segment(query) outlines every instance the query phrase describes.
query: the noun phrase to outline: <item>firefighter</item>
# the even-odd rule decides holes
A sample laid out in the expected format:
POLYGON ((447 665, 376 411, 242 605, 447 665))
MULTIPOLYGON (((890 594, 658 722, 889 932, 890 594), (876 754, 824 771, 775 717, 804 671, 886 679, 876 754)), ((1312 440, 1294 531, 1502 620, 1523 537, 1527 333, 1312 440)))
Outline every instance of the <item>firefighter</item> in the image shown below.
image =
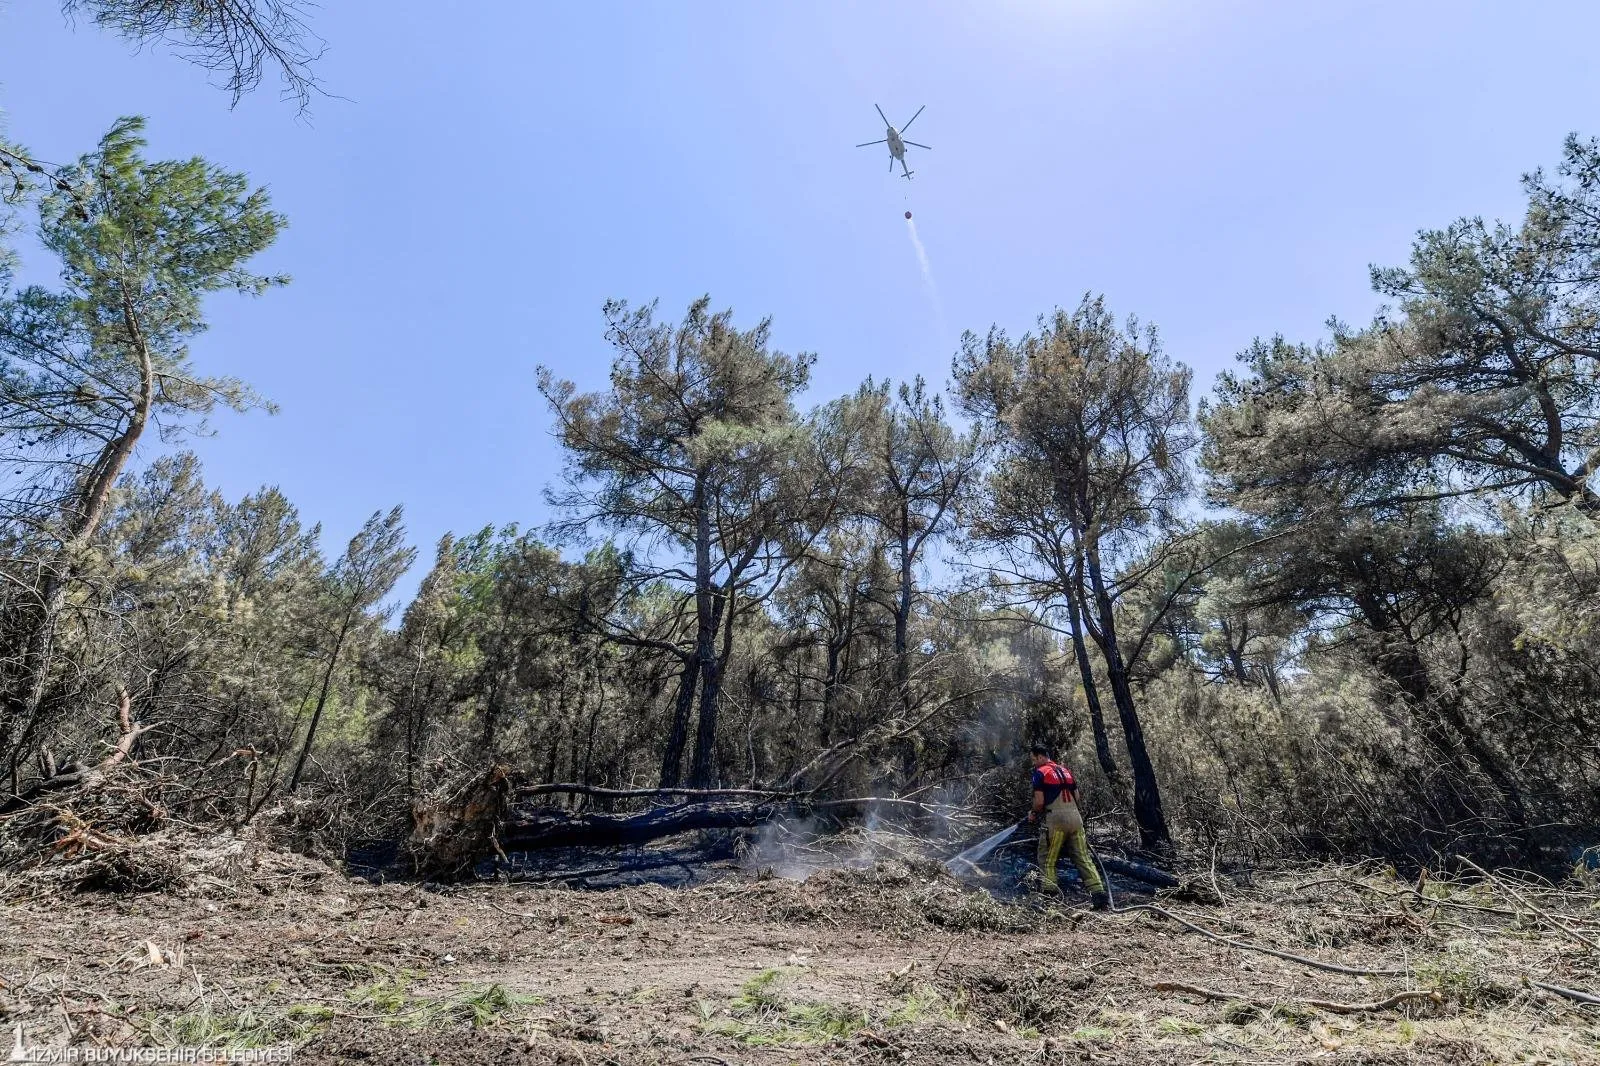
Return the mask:
POLYGON ((1069 854, 1090 894, 1092 909, 1107 910, 1110 904, 1108 893, 1088 849, 1083 820, 1077 804, 1078 785, 1070 770, 1051 759, 1049 748, 1036 744, 1031 749, 1033 799, 1028 821, 1039 824, 1037 852, 1041 892, 1059 895, 1056 868, 1063 844, 1067 845, 1069 854))

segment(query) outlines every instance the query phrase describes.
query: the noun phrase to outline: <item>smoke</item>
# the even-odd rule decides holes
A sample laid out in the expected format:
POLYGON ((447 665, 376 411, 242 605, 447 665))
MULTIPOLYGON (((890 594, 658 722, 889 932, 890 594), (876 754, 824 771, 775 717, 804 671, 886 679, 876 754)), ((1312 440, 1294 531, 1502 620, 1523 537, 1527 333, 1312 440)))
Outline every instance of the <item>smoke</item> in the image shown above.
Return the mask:
POLYGON ((909 217, 906 221, 909 235, 917 257, 920 269, 929 298, 940 342, 944 343, 948 335, 937 285, 933 276, 929 259, 924 245, 920 238, 915 220, 909 217))
POLYGON ((787 880, 803 881, 816 873, 827 870, 866 870, 885 859, 904 859, 910 851, 915 851, 920 840, 891 825, 879 804, 867 805, 861 825, 842 830, 809 817, 781 818, 768 822, 741 847, 739 858, 741 867, 750 873, 766 873, 787 880))
POLYGON ((780 818, 766 823, 748 844, 741 857, 741 866, 749 872, 770 871, 773 875, 786 880, 804 881, 812 874, 831 865, 831 861, 814 850, 812 846, 821 835, 817 821, 809 818, 780 818))

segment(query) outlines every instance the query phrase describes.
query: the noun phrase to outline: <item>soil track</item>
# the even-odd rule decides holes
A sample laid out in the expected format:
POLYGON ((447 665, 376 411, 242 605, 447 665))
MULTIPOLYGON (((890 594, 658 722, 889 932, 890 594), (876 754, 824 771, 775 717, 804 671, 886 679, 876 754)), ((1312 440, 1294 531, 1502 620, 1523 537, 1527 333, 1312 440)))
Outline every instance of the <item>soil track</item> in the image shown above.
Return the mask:
POLYGON ((737 874, 691 889, 643 886, 596 893, 491 883, 444 890, 350 881, 307 860, 279 859, 273 870, 156 895, 50 894, 14 899, 0 911, 0 1018, 8 1031, 21 1024, 28 1044, 296 1046, 294 1062, 651 1064, 1345 1062, 1384 1063, 1600 1063, 1600 1028, 1583 1007, 1520 982, 1521 975, 1570 988, 1600 987, 1596 955, 1574 940, 1501 913, 1494 897, 1452 894, 1455 906, 1420 903, 1383 876, 1294 888, 1287 880, 1229 892, 1225 906, 1164 905, 1213 931, 1301 955, 1400 974, 1366 977, 1328 972, 1205 939, 1152 912, 1090 914, 1079 900, 1000 903, 929 866, 883 863, 864 871, 826 871, 799 882, 737 874), (1305 1004, 1307 999, 1366 1005, 1410 988, 1439 994, 1383 1010, 1344 1015, 1305 1004), (1171 981, 1227 993, 1220 1001, 1153 986, 1171 981))

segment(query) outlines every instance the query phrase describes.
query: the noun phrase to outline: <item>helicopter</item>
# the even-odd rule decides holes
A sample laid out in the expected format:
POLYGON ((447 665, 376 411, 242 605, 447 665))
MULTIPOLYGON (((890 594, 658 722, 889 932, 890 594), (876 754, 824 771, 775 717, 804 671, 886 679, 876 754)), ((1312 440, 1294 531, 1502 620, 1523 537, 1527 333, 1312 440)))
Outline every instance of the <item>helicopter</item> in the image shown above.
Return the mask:
POLYGON ((889 122, 879 106, 873 105, 886 126, 886 137, 881 139, 856 145, 862 147, 886 143, 889 149, 891 173, 896 160, 902 165, 903 175, 908 181, 914 174, 907 168, 904 155, 906 146, 918 147, 927 150, 931 150, 930 146, 904 140, 902 135, 925 109, 925 104, 898 130, 889 122))

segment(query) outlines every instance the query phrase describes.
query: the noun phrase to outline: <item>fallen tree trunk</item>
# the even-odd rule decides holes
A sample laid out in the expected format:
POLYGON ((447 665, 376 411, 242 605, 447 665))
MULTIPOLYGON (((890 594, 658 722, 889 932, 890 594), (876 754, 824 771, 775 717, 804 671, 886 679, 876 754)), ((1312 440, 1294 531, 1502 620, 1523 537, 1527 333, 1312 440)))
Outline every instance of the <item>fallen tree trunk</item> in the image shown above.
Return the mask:
MULTIPOLYGON (((513 806, 507 811, 498 841, 504 850, 532 850, 576 846, 596 847, 634 845, 688 831, 755 827, 787 814, 839 816, 888 809, 919 816, 929 814, 930 808, 921 802, 893 798, 865 797, 816 802, 782 793, 760 793, 753 790, 708 790, 690 795, 710 797, 650 809, 639 814, 577 813, 562 808, 513 806), (764 800, 749 802, 718 802, 715 796, 764 795, 764 800)), ((678 790, 639 790, 670 793, 678 790)))
MULTIPOLYGON (((519 852, 575 847, 617 847, 637 845, 687 832, 753 828, 788 815, 843 819, 891 810, 917 821, 943 814, 928 803, 899 797, 862 797, 816 801, 810 795, 749 789, 617 789, 573 783, 514 785, 506 768, 496 766, 463 783, 445 795, 417 805, 409 848, 415 871, 425 877, 463 876, 483 859, 519 852), (542 795, 570 795, 602 800, 676 800, 633 813, 612 813, 527 804, 524 798, 542 795)), ((1152 867, 1115 858, 1102 860, 1108 871, 1164 889, 1179 886, 1177 877, 1152 867)))
POLYGON ((421 876, 451 878, 465 875, 481 860, 498 856, 503 859, 508 851, 529 851, 571 847, 610 847, 634 845, 689 831, 745 828, 760 825, 793 808, 788 797, 771 797, 758 802, 691 796, 690 800, 631 814, 579 812, 556 806, 532 806, 516 802, 516 795, 564 793, 612 798, 643 798, 679 794, 669 790, 609 790, 560 784, 540 788, 515 789, 505 766, 494 766, 441 796, 419 804, 413 810, 413 829, 407 848, 415 872, 421 876))
POLYGON ((688 802, 628 815, 571 812, 556 808, 515 808, 507 814, 499 839, 502 849, 516 851, 578 846, 595 847, 634 845, 685 832, 700 830, 746 828, 761 825, 781 813, 785 805, 766 803, 724 803, 688 802))
POLYGON ((1100 862, 1107 870, 1152 886, 1164 888, 1178 888, 1182 883, 1179 878, 1167 872, 1151 866, 1114 857, 1108 858, 1101 857, 1100 862))
POLYGON ((671 787, 659 788, 611 788, 575 783, 542 783, 517 787, 514 794, 519 797, 540 795, 565 794, 607 799, 626 798, 659 798, 670 796, 703 798, 751 797, 763 799, 792 798, 796 793, 769 790, 749 789, 700 789, 671 787))

